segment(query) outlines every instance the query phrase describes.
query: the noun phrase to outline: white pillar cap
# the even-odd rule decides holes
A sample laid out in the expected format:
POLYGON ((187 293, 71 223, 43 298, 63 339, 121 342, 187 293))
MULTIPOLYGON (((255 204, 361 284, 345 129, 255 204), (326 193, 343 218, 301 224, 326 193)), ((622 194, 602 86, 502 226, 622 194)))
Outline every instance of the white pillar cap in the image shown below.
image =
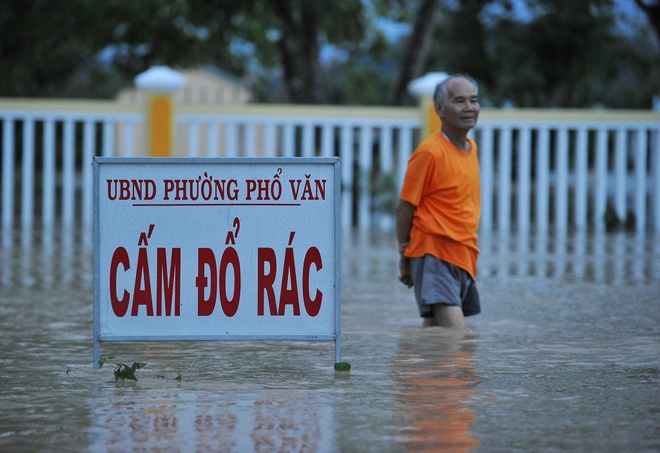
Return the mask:
POLYGON ((166 66, 153 66, 146 71, 137 75, 135 78, 135 83, 138 88, 155 91, 175 91, 180 89, 186 84, 186 79, 184 75, 166 66))
POLYGON ((446 72, 431 72, 419 78, 412 80, 408 85, 408 91, 415 96, 420 97, 432 95, 437 85, 441 82, 450 77, 446 72))

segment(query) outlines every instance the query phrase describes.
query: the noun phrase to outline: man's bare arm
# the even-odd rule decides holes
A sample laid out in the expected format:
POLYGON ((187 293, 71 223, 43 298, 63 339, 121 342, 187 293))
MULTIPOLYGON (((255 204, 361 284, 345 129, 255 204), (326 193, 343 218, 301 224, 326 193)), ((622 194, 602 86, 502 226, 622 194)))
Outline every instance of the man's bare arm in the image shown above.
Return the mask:
POLYGON ((415 206, 412 204, 404 200, 400 200, 396 208, 396 232, 397 240, 399 245, 400 261, 399 265, 400 269, 400 273, 399 280, 405 285, 409 287, 413 286, 412 278, 410 272, 410 259, 404 256, 404 252, 410 241, 410 232, 412 228, 415 206))
POLYGON ((396 230, 397 240, 399 244, 407 244, 410 240, 410 232, 412 228, 415 206, 412 204, 404 200, 399 200, 396 210, 396 230))

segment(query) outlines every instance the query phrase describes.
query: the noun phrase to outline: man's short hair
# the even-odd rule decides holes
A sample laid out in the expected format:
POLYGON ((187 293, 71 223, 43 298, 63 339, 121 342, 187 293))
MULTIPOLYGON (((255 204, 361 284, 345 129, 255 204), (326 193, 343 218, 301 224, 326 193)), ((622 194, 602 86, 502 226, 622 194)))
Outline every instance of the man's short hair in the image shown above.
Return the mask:
POLYGON ((446 100, 448 95, 447 90, 447 83, 451 80, 461 78, 469 81, 474 87, 478 95, 478 85, 475 79, 467 75, 451 75, 441 82, 437 84, 433 94, 433 100, 435 106, 442 105, 446 100))

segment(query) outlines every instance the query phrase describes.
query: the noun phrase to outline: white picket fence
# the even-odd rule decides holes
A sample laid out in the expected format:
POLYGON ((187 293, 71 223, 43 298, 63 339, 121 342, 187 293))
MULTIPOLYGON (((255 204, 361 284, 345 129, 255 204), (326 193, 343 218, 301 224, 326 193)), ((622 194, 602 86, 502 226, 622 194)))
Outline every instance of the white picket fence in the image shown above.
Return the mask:
MULTIPOLYGON (((482 230, 544 231, 593 228, 601 232, 605 227, 604 217, 609 205, 621 220, 634 215, 636 232, 660 231, 660 113, 654 112, 508 110, 484 109, 474 136, 479 144, 482 179, 482 230)), ((187 108, 177 111, 176 156, 341 156, 342 180, 342 223, 343 227, 392 228, 393 210, 405 172, 406 162, 420 138, 421 114, 415 108, 299 106, 262 106, 255 105, 209 110, 187 108)), ((41 222, 44 226, 92 223, 92 156, 145 156, 145 112, 111 102, 70 101, 60 102, 0 99, 1 167, 1 223, 4 228, 41 222)))

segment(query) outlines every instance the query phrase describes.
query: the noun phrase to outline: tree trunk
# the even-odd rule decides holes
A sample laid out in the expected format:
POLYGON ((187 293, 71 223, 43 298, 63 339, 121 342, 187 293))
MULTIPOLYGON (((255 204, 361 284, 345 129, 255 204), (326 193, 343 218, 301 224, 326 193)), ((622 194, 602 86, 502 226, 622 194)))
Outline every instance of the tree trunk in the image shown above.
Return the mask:
POLYGON ((282 34, 278 46, 281 54, 285 87, 289 101, 295 103, 319 103, 323 102, 322 90, 320 86, 321 81, 319 56, 320 52, 320 46, 318 37, 319 19, 316 10, 307 2, 302 2, 302 10, 298 11, 300 19, 296 20, 292 5, 287 0, 272 0, 271 5, 275 14, 282 23, 282 34))
POLYGON ((423 75, 422 73, 433 39, 433 35, 439 12, 440 6, 440 0, 423 0, 417 14, 413 30, 408 43, 398 82, 391 103, 393 105, 404 105, 410 98, 407 88, 410 81, 423 75))

